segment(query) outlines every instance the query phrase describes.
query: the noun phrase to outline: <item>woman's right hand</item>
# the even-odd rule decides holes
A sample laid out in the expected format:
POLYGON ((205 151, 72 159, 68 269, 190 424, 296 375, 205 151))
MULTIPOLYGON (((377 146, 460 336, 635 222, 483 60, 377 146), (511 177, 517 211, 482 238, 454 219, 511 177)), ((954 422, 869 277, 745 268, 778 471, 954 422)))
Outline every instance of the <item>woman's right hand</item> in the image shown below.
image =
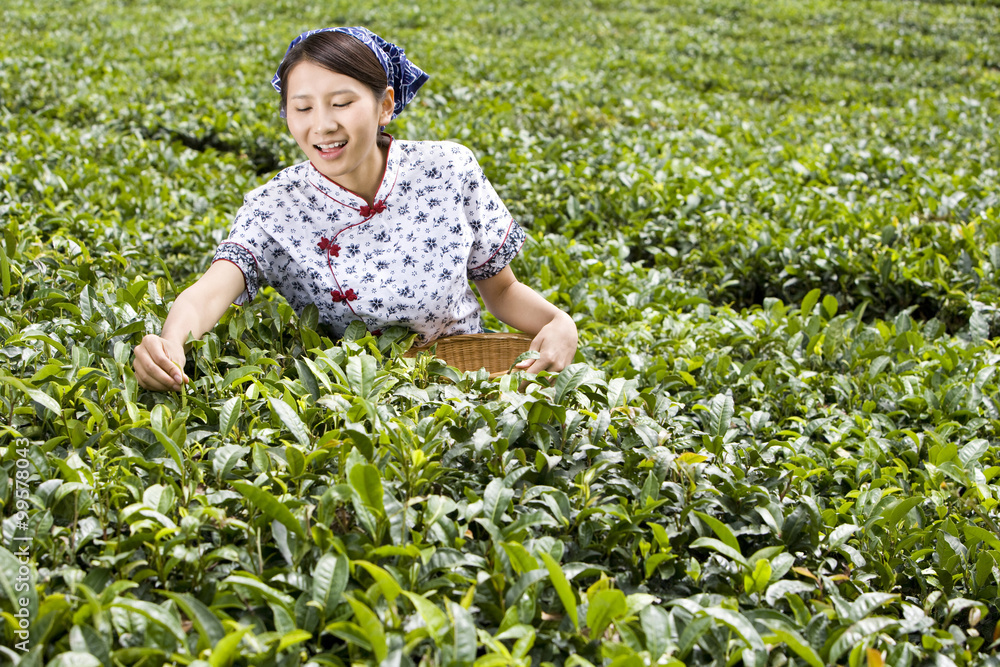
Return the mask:
POLYGON ((246 288, 242 271, 229 261, 216 261, 196 282, 177 296, 164 323, 161 335, 146 335, 135 349, 133 366, 136 379, 143 388, 158 391, 179 391, 189 380, 183 372, 185 361, 185 351, 183 342, 191 337, 198 339, 215 326, 230 304, 246 288))
POLYGON ((150 333, 144 337, 139 345, 134 348, 134 358, 133 367, 137 381, 143 388, 156 391, 180 391, 183 384, 189 382, 189 378, 184 374, 183 369, 186 359, 183 345, 150 333))

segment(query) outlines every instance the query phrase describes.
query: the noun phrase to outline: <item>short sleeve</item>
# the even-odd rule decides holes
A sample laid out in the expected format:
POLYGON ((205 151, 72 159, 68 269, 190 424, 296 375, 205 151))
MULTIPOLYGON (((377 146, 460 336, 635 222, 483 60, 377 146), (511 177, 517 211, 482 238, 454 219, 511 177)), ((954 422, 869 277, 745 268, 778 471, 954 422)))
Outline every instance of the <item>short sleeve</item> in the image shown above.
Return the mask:
POLYGON ((526 233, 513 219, 510 213, 470 152, 469 156, 470 162, 463 176, 463 208, 465 216, 474 234, 474 238, 467 267, 469 280, 484 280, 498 274, 513 260, 525 242, 526 233))
POLYGON ((259 290, 261 277, 260 264, 260 244, 264 236, 263 231, 257 221, 249 196, 238 212, 228 238, 219 245, 212 261, 228 261, 240 268, 245 280, 245 289, 233 302, 237 305, 243 305, 251 301, 259 290))

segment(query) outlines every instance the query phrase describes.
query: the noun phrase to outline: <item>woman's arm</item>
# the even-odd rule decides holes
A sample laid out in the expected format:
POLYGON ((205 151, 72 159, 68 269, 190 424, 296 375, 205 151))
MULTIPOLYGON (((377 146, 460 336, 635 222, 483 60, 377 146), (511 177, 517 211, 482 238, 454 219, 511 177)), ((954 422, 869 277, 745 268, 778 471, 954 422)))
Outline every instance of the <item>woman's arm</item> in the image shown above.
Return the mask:
POLYGON ((577 347, 578 339, 575 323, 570 316, 549 302, 528 286, 518 282, 509 266, 491 278, 475 282, 488 310, 499 319, 509 325, 534 336, 529 349, 539 351, 539 359, 526 360, 518 364, 518 368, 534 373, 544 370, 558 372, 571 363, 577 347))
POLYGON ((138 383, 144 388, 159 391, 171 390, 180 391, 182 383, 186 383, 188 379, 182 370, 185 363, 185 344, 189 335, 197 339, 214 327, 233 301, 246 288, 242 271, 229 261, 217 261, 191 286, 178 295, 167 317, 160 335, 146 335, 134 350, 135 356, 133 366, 138 383))

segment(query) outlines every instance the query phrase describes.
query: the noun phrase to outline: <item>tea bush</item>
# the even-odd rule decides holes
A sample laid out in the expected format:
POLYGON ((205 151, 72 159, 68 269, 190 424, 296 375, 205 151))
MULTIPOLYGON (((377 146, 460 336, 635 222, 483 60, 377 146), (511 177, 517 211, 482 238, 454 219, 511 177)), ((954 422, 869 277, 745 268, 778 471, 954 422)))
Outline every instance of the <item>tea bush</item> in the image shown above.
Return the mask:
POLYGON ((0 609, 4 657, 16 665, 615 665, 1000 665, 999 362, 1000 5, 995 2, 675 2, 572 0, 557 4, 471 0, 358 7, 354 4, 11 0, 0 11, 0 213, 0 339, 0 609), (576 363, 550 379, 460 373, 431 358, 403 359, 407 331, 328 338, 312 311, 298 316, 269 289, 250 307, 232 310, 189 354, 190 385, 179 395, 153 394, 136 386, 130 350, 146 332, 158 332, 172 299, 204 269, 246 192, 298 158, 268 82, 290 38, 311 26, 361 23, 398 41, 433 78, 391 130, 400 138, 453 139, 469 145, 531 238, 514 265, 516 274, 574 316, 582 338, 576 363))

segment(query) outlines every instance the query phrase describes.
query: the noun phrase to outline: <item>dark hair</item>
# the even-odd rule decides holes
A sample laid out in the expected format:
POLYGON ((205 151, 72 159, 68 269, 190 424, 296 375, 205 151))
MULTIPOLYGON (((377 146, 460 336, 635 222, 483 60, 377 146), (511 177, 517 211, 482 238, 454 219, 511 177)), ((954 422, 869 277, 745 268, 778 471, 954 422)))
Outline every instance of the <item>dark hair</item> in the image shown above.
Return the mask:
POLYGON ((277 73, 280 80, 280 109, 283 116, 286 112, 287 102, 287 84, 288 74, 294 66, 304 61, 311 61, 319 66, 355 79, 369 87, 378 103, 383 101, 388 83, 386 73, 377 57, 364 43, 352 36, 345 33, 329 31, 314 34, 295 45, 286 55, 279 67, 277 73))

